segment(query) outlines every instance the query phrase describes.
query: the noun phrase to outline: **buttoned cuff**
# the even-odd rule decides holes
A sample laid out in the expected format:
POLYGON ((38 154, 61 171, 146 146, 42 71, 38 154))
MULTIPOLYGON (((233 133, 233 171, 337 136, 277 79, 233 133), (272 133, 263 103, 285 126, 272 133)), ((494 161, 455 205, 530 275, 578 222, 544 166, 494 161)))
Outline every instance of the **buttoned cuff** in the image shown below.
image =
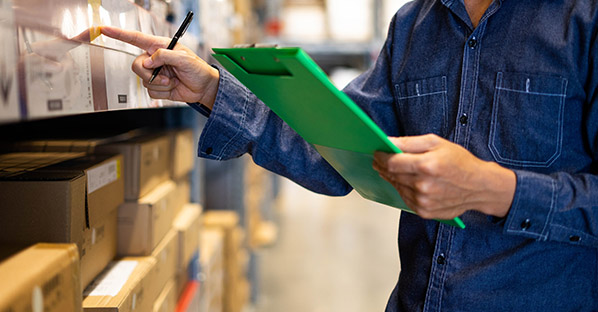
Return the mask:
POLYGON ((245 118, 247 114, 248 97, 249 91, 229 73, 218 66, 214 66, 220 71, 219 86, 216 97, 215 102, 209 117, 200 137, 198 148, 198 156, 205 158, 219 160, 223 160, 241 156, 246 151, 242 151, 242 147, 247 144, 246 140, 243 135, 244 131, 245 118))
POLYGON ((505 230, 507 234, 511 234, 524 236, 540 240, 547 240, 549 235, 551 218, 556 206, 556 182, 549 176, 521 170, 514 170, 517 178, 517 184, 514 197, 513 202, 505 223, 505 230))

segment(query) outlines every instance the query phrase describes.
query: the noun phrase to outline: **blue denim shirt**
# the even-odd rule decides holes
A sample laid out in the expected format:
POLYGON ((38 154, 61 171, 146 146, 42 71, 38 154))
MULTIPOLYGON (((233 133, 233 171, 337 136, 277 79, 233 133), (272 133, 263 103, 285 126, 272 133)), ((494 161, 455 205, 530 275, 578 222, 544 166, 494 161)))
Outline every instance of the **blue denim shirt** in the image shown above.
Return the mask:
MULTIPOLYGON (((490 7, 474 30, 462 1, 456 0, 410 2, 399 10, 391 23, 387 40, 374 66, 351 83, 344 91, 369 114, 390 137, 434 133, 463 146, 479 158, 496 162, 515 171, 518 180, 515 195, 508 217, 499 219, 468 211, 461 217, 468 227, 462 230, 406 213, 401 214, 398 239, 401 268, 399 280, 389 299, 387 311, 598 311, 598 130, 598 3, 594 1, 559 0, 555 1, 497 0, 490 7)), ((220 88, 214 108, 200 139, 199 154, 203 157, 222 160, 250 153, 257 164, 283 175, 316 192, 333 195, 344 195, 352 189, 314 150, 228 73, 221 69, 220 88)))

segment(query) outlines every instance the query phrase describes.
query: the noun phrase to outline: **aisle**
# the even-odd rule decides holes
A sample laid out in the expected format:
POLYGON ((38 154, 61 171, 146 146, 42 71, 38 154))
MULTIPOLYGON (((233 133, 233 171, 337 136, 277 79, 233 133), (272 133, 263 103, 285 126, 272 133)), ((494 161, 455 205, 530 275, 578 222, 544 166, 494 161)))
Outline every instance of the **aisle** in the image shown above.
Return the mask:
POLYGON ((355 192, 345 197, 328 197, 312 193, 285 179, 282 183, 280 209, 278 214, 280 229, 278 243, 260 251, 260 272, 261 294, 255 312, 322 312, 383 311, 389 295, 397 279, 399 267, 396 241, 399 211, 395 209, 364 200, 355 192))

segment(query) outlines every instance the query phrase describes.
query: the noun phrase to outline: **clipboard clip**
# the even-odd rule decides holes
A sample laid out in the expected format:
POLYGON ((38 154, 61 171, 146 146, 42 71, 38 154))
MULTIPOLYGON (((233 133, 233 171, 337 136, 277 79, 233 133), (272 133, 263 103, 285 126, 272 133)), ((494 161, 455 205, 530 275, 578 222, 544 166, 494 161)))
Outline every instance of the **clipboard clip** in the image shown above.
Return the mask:
POLYGON ((256 43, 253 43, 249 44, 236 44, 232 47, 235 48, 274 48, 278 47, 278 44, 257 43, 256 43))

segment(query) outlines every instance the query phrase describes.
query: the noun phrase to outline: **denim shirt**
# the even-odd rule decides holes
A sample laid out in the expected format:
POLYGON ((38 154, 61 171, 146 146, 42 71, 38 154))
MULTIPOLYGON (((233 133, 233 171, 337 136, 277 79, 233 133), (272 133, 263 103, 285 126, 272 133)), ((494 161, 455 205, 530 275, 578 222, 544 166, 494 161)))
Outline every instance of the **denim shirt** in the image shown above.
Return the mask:
MULTIPOLYGON (((401 214, 398 239, 401 269, 399 280, 389 299, 386 311, 598 311, 598 41, 598 3, 594 1, 557 0, 553 1, 495 0, 474 29, 462 1, 456 0, 410 2, 400 9, 392 20, 386 42, 374 66, 355 80, 344 90, 390 137, 434 133, 466 148, 478 157, 514 170, 518 179, 511 210, 504 219, 493 218, 477 212, 468 212, 461 216, 467 227, 462 230, 408 213, 401 214)), ((226 71, 221 70, 220 86, 215 105, 200 139, 199 154, 203 157, 222 160, 250 153, 257 164, 291 179, 311 190, 328 195, 344 195, 352 189, 313 149, 226 71)))

